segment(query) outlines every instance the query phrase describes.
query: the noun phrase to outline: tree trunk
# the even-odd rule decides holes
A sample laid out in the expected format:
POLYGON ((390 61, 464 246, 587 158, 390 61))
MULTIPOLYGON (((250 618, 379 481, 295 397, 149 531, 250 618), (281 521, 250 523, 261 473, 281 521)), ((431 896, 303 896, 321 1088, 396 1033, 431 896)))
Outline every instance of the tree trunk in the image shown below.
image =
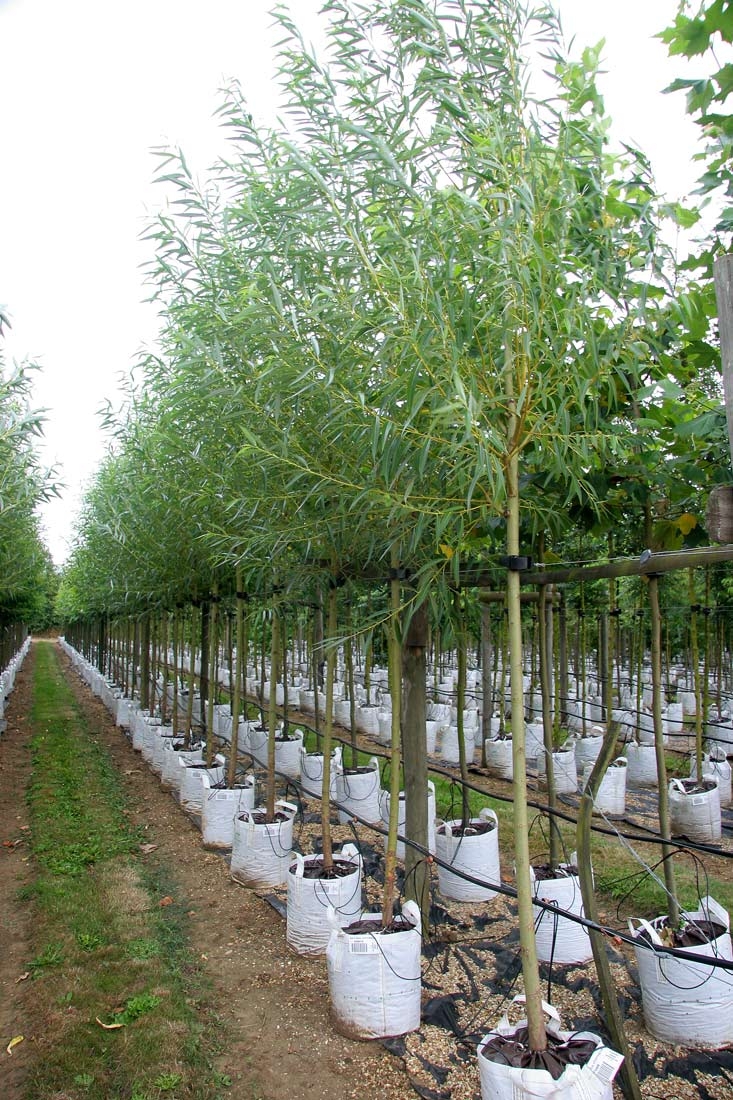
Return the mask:
POLYGON ((651 616, 651 652, 652 674, 653 717, 657 768, 658 787, 660 834, 663 841, 662 848, 665 884, 668 896, 668 916, 674 928, 679 920, 679 908, 673 862, 673 847, 670 842, 671 832, 667 775, 663 736, 661 697, 661 620, 658 591, 658 578, 653 575, 648 578, 648 588, 651 616))
POLYGON ((396 891, 396 857, 399 809, 400 775, 400 731, 402 674, 401 669, 401 648, 398 636, 398 627, 400 604, 399 558, 397 548, 393 545, 391 555, 390 614, 388 625, 389 681, 392 704, 390 770, 390 807, 385 864, 385 879, 382 912, 382 926, 387 927, 393 919, 393 908, 396 891))
MULTIPOLYGON (((403 686, 402 709, 403 764, 406 806, 405 832, 408 839, 418 844, 427 852, 429 840, 428 815, 428 777, 426 735, 426 657, 428 626, 425 605, 421 606, 414 611, 403 646, 403 686)), ((429 932, 429 874, 426 854, 407 845, 405 852, 405 893, 407 898, 415 901, 420 908, 424 936, 429 932)))
POLYGON ((333 864, 333 854, 330 818, 331 812, 330 788, 331 782, 331 757, 333 738, 333 689, 336 665, 336 648, 338 597, 335 582, 333 578, 329 589, 327 611, 327 624, 328 646, 326 658, 325 711, 325 721, 322 743, 323 763, 321 810, 323 866, 324 870, 331 871, 333 864))
POLYGON ((276 674, 279 646, 279 616, 273 603, 271 629, 271 652, 270 691, 268 711, 268 740, 267 773, 266 819, 268 823, 274 821, 275 811, 275 741, 277 718, 276 695, 276 674))
MULTIPOLYGON (((529 1045, 532 1050, 544 1050, 547 1044, 534 926, 533 894, 530 872, 528 807, 527 802, 526 747, 522 654, 522 633, 519 570, 510 567, 507 576, 507 599, 511 694, 513 778, 513 818, 516 876, 519 917, 520 949, 525 990, 529 1045)), ((511 348, 507 345, 507 363, 505 373, 508 404, 506 490, 506 549, 510 565, 519 555, 520 498, 519 493, 519 459, 515 439, 518 429, 511 348)))
POLYGON ((242 682, 244 638, 244 602, 242 598, 242 584, 241 567, 237 565, 235 582, 236 592, 236 628, 236 651, 235 666, 233 670, 230 660, 230 673, 233 673, 233 680, 231 701, 232 727, 228 766, 227 785, 230 789, 235 787, 238 757, 238 732, 242 682))

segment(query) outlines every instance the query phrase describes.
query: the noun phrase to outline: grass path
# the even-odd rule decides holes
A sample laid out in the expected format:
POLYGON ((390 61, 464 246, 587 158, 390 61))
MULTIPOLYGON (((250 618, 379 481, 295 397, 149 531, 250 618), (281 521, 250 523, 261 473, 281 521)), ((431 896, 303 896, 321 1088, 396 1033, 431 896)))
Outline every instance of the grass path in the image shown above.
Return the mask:
POLYGON ((35 1015, 40 1022, 39 1055, 29 1077, 27 1100, 117 1100, 159 1100, 163 1097, 213 1099, 225 1095, 226 1082, 211 1068, 212 1038, 205 1036, 192 1006, 201 995, 201 974, 188 954, 184 913, 172 899, 161 869, 147 859, 142 837, 130 826, 119 776, 103 747, 95 740, 62 674, 53 644, 37 642, 31 714, 32 778, 27 793, 36 876, 22 897, 33 909, 34 956, 28 967, 34 987, 35 1015))

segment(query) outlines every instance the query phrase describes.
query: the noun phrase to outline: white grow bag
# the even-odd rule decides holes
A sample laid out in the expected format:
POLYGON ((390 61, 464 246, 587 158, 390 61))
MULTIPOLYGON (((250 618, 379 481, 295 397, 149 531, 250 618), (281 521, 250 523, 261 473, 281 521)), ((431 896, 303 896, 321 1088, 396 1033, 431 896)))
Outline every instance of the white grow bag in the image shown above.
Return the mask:
MULTIPOLYGON (((421 921, 419 908, 411 900, 403 905, 402 914, 412 925, 411 929, 394 933, 366 932, 350 935, 344 932, 333 914, 329 913, 331 928, 326 954, 333 1024, 339 1032, 353 1038, 383 1038, 405 1034, 419 1028, 421 1001, 421 921)), ((381 922, 381 913, 362 913, 361 919, 381 922)))
POLYGON ((719 789, 715 780, 704 776, 700 785, 709 789, 688 794, 688 788, 698 784, 697 780, 682 780, 675 778, 669 781, 669 807, 671 831, 673 836, 684 836, 692 841, 700 843, 716 843, 721 840, 722 831, 719 789))
POLYGON ((380 790, 380 779, 379 762, 376 757, 371 757, 366 771, 355 774, 340 772, 336 778, 336 800, 339 805, 339 824, 348 824, 354 814, 366 822, 375 824, 380 822, 379 794, 380 790))
POLYGON ((590 764, 592 766, 595 762, 600 752, 603 742, 603 734, 591 731, 590 735, 578 738, 575 742, 575 761, 578 774, 582 776, 584 772, 586 765, 590 764))
POLYGON ((180 742, 170 741, 164 751, 164 757, 161 775, 161 783, 164 787, 179 792, 183 774, 181 767, 182 762, 198 763, 202 761, 204 748, 201 746, 187 751, 177 750, 172 746, 176 743, 182 743, 182 738, 180 742))
POLYGON ((513 751, 511 738, 492 738, 485 741, 486 768, 496 777, 509 781, 513 780, 513 751))
MULTIPOLYGON (((527 1021, 522 1019, 518 1024, 510 1024, 506 1016, 479 1043, 477 1050, 482 1100, 573 1100, 613 1100, 612 1082, 624 1059, 616 1052, 603 1046, 600 1038, 592 1033, 561 1030, 559 1017, 555 1009, 543 1001, 543 1008, 548 1018, 547 1033, 563 1042, 573 1038, 594 1040, 598 1048, 584 1066, 568 1065, 557 1081, 545 1069, 526 1069, 514 1067, 486 1058, 483 1053, 484 1043, 499 1035, 510 1040, 517 1030, 525 1026, 527 1021)), ((524 997, 516 997, 515 1001, 524 1001, 524 997)))
POLYGON ((222 782, 224 775, 224 757, 218 753, 214 758, 214 766, 207 769, 204 764, 181 760, 180 765, 181 780, 180 789, 180 803, 183 809, 190 813, 201 814, 204 793, 203 782, 204 773, 208 775, 212 785, 222 782))
MULTIPOLYGON (((500 869, 498 820, 494 811, 484 807, 474 821, 491 823, 493 827, 489 831, 470 836, 454 835, 453 829, 460 826, 460 819, 448 821, 439 827, 436 834, 436 856, 457 870, 490 883, 499 884, 501 880, 500 869)), ((463 902, 486 901, 496 896, 497 891, 489 886, 481 886, 468 881, 438 864, 439 891, 444 897, 463 902)))
POLYGON ((132 733, 131 737, 133 749, 141 753, 143 746, 143 740, 145 732, 148 726, 149 712, 137 710, 134 715, 131 729, 132 733))
MULTIPOLYGON (((436 812, 435 785, 430 779, 427 784, 428 816, 428 846, 430 853, 436 853, 436 812)), ((388 829, 391 798, 388 790, 380 790, 379 794, 380 814, 383 825, 388 829)), ((398 835, 406 836, 406 799, 404 791, 399 791, 398 835)), ((405 860, 405 842, 398 839, 396 854, 398 859, 405 860)), ((385 847, 388 839, 385 835, 384 840, 385 847)))
MULTIPOLYGON (((612 762, 602 779, 593 806, 593 813, 598 814, 617 816, 622 816, 625 812, 626 795, 627 761, 622 755, 612 762)), ((583 771, 582 786, 586 787, 594 765, 588 763, 583 771)))
MULTIPOLYGON (((575 743, 571 742, 571 746, 552 752, 555 793, 560 794, 573 793, 577 791, 577 771, 575 755, 575 743)), ((544 751, 537 758, 538 775, 546 780, 546 755, 544 751)))
POLYGON ((250 754, 255 762, 264 767, 267 767, 268 753, 268 741, 269 735, 267 729, 263 729, 249 722, 246 729, 244 751, 250 754))
POLYGON ((257 823, 253 818, 255 813, 265 813, 264 808, 243 812, 235 817, 230 872, 235 881, 253 887, 263 887, 284 884, 287 880, 288 867, 292 861, 292 844, 294 819, 297 813, 297 806, 283 800, 275 802, 275 812, 283 815, 283 820, 266 823, 257 823))
MULTIPOLYGON (((648 1030, 662 1041, 715 1049, 733 1043, 733 973, 729 970, 716 969, 703 963, 658 953, 638 941, 642 930, 658 947, 663 943, 658 932, 667 918, 660 917, 650 922, 641 919, 636 923, 629 921, 630 932, 638 940, 635 949, 644 1018, 648 1030)), ((726 930, 712 942, 679 949, 714 959, 733 960, 729 914, 713 898, 705 897, 696 911, 683 914, 687 919, 712 920, 726 930)))
MULTIPOLYGON (((307 795, 320 798, 322 794, 323 778, 323 764, 324 760, 323 753, 307 753, 301 743, 300 754, 300 780, 302 788, 307 795)), ((337 746, 331 754, 330 794, 335 797, 335 789, 336 775, 341 768, 342 754, 341 746, 337 746)))
POLYGON ((330 879, 304 877, 305 863, 322 862, 321 856, 305 857, 298 853, 288 871, 287 922, 286 938, 289 945, 299 954, 324 954, 332 931, 328 912, 330 906, 339 925, 343 927, 358 919, 361 912, 361 880, 362 862, 358 851, 354 845, 346 844, 340 852, 334 852, 334 861, 351 864, 350 874, 330 879))
POLYGON ((151 763, 152 771, 161 778, 164 759, 164 755, 167 751, 167 745, 173 741, 173 731, 171 726, 161 726, 157 727, 157 731, 153 745, 153 753, 151 763))
POLYGON ((542 721, 534 721, 525 723, 525 755, 528 760, 535 759, 539 760, 543 758, 545 750, 544 745, 544 727, 542 721))
POLYGON ((440 729, 440 723, 436 720, 426 719, 426 751, 429 756, 434 755, 438 733, 440 729))
POLYGON ((141 754, 144 761, 152 766, 155 750, 155 746, 161 723, 159 718, 146 717, 142 723, 142 733, 141 754))
MULTIPOLYGON (((703 754, 703 776, 714 780, 718 785, 720 805, 725 806, 730 804, 732 796, 732 772, 731 767, 726 758, 723 750, 717 747, 712 747, 710 754, 703 754)), ((697 762, 694 753, 691 759, 691 778, 696 778, 697 772, 697 762)))
MULTIPOLYGON (((538 957, 541 962, 552 961, 559 964, 585 962, 593 956, 588 931, 584 926, 550 910, 536 908, 535 930, 538 957)), ((578 875, 570 873, 568 865, 560 864, 557 871, 565 872, 564 877, 536 880, 534 869, 530 867, 533 897, 572 914, 585 916, 578 875)))
POLYGON ((629 788, 655 788, 657 784, 656 750, 654 745, 629 742, 624 750, 628 762, 627 773, 627 784, 629 788))
POLYGON ((281 740, 276 737, 275 744, 275 771, 297 781, 300 777, 300 770, 301 750, 303 745, 304 735, 302 729, 296 729, 289 733, 289 740, 281 740))
POLYGON ((216 788, 212 786, 208 773, 202 775, 203 796, 202 807, 202 839, 205 846, 218 849, 228 849, 233 846, 234 818, 243 811, 253 809, 255 797, 255 775, 248 775, 241 784, 233 788, 216 788))
POLYGON ((377 738, 379 734, 379 728, 378 707, 373 704, 368 706, 366 705, 356 707, 356 725, 359 730, 368 736, 377 738))

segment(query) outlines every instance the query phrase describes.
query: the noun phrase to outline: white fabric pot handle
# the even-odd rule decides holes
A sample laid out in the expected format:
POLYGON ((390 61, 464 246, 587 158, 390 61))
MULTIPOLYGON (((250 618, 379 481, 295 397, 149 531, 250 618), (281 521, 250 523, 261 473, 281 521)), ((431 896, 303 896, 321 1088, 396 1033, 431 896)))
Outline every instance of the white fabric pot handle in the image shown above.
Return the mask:
POLYGON ((651 923, 643 918, 631 918, 628 922, 630 933, 636 938, 641 930, 645 931, 654 945, 662 946, 661 939, 651 923), (638 920, 638 927, 635 927, 634 920, 638 920))
POLYGON ((421 916, 419 907, 416 902, 411 900, 404 903, 402 907, 402 916, 406 918, 414 927, 419 928, 421 921, 421 916))
MULTIPOLYGON (((543 1000, 541 1003, 543 1011, 547 1017, 554 1020, 558 1023, 560 1023, 560 1017, 556 1009, 550 1004, 543 1000)), ((523 994, 518 994, 513 999, 513 1004, 522 1004, 526 1005, 526 996, 523 994)))

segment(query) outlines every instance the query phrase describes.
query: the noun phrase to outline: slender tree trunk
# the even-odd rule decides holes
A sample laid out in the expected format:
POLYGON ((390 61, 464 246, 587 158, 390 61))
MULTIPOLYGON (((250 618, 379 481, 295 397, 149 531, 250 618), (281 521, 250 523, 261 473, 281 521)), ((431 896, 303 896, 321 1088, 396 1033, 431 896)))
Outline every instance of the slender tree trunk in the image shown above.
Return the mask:
POLYGON ((273 602, 271 629, 271 659, 270 692, 268 710, 268 755, 266 812, 268 822, 274 821, 275 811, 275 745, 277 718, 276 693, 276 682, 274 678, 276 673, 279 644, 279 616, 276 608, 273 602))
POLYGON ((186 723, 184 734, 184 750, 190 749, 193 717, 195 690, 195 669, 197 646, 196 640, 197 636, 197 611, 195 602, 191 608, 191 626, 188 679, 188 689, 186 723))
POLYGON ((385 879, 382 912, 382 923, 385 928, 392 922, 396 887, 396 858, 399 810, 401 748, 400 744, 401 692, 402 681, 401 660, 401 647, 398 636, 398 626, 400 607, 399 557, 397 547, 393 545, 391 553, 390 610, 388 626, 389 677, 392 707, 390 769, 390 807, 385 864, 385 879))
MULTIPOLYGON (((322 743, 323 761, 321 809, 323 868, 329 873, 333 866, 333 854, 330 818, 331 814, 331 799, 330 795, 331 777, 331 758, 333 739, 333 688, 335 677, 337 649, 336 651, 338 595, 334 577, 332 578, 328 594, 326 627, 328 642, 326 658, 325 707, 324 727, 322 743)), ((335 563, 332 563, 333 572, 336 572, 335 563)))
POLYGON ((178 606, 173 611, 172 636, 172 667, 173 691, 171 720, 173 737, 177 738, 179 731, 179 695, 180 673, 179 666, 180 618, 178 606))
POLYGON ((213 731, 213 719, 216 696, 216 670, 218 647, 218 587, 215 581, 212 587, 212 593, 204 608, 205 638, 202 634, 202 689, 202 710, 206 709, 206 751, 205 758, 208 768, 213 765, 215 750, 213 731), (206 662, 204 658, 204 650, 206 650, 206 662))
POLYGON ((491 737, 491 719, 493 711, 492 674, 493 655, 492 648, 491 611, 489 604, 482 603, 480 608, 481 622, 481 687, 482 709, 481 763, 482 767, 486 767, 486 741, 491 737))
MULTIPOLYGON (((547 796, 549 815, 550 865, 553 870, 557 867, 561 859, 561 838, 556 819, 557 797, 554 773, 554 747, 550 676, 552 657, 552 633, 548 629, 548 615, 552 614, 551 605, 547 599, 547 586, 542 586, 539 593, 540 600, 538 617, 539 633, 539 666, 542 706, 543 740, 546 768, 547 796)), ((540 553, 544 556, 544 547, 540 553)))
MULTIPOLYGON (((544 1050, 547 1044, 534 926, 533 894, 530 871, 528 805, 526 767, 526 736, 524 718, 524 704, 522 634, 519 570, 509 567, 507 575, 507 599, 511 694, 512 704, 513 816, 516 877, 519 914, 520 949, 526 1001, 529 1046, 533 1050, 544 1050)), ((505 373, 508 407, 506 489, 506 551, 510 563, 519 556, 520 503, 519 490, 519 457, 516 437, 519 429, 514 386, 512 349, 507 343, 505 373)))
POLYGON ((658 784, 660 832, 662 839, 662 851, 664 862, 664 876, 668 899, 668 916, 674 928, 679 920, 679 908, 673 862, 672 858, 674 849, 671 843, 671 832, 667 775, 663 738, 661 666, 661 619, 658 590, 658 577, 652 574, 648 579, 648 588, 651 616, 651 646, 653 714, 658 784))
POLYGON ((470 799, 468 787, 468 772, 464 725, 464 716, 466 692, 467 645, 466 640, 465 623, 460 593, 456 591, 453 597, 453 607, 455 624, 457 651, 457 720, 459 764, 461 779, 461 824, 463 829, 467 828, 470 821, 470 799))
POLYGON ((241 566, 237 566, 235 583, 236 591, 236 654, 234 670, 230 661, 230 669, 233 673, 232 697, 231 698, 232 728, 228 766, 227 785, 230 789, 235 787, 238 758, 238 733, 241 698, 244 639, 244 603, 242 597, 242 583, 241 566))
MULTIPOLYGON (((428 627, 426 610, 424 604, 414 611, 403 646, 402 734, 406 808, 405 832, 408 839, 418 844, 427 852, 429 839, 428 777, 426 735, 426 658, 428 627)), ((429 932, 429 876, 426 856, 408 845, 405 852, 405 893, 408 899, 414 900, 420 908, 424 936, 429 932)))
POLYGON ((694 570, 690 569, 688 573, 688 591, 690 606, 690 640, 691 658, 695 699, 695 747, 696 773, 698 782, 702 781, 703 775, 703 756, 702 691, 698 631, 698 607, 695 588, 694 570))
POLYGON ((149 709, 151 701, 150 698, 150 616, 146 613, 142 619, 141 630, 140 680, 141 702, 141 707, 145 710, 149 709))

